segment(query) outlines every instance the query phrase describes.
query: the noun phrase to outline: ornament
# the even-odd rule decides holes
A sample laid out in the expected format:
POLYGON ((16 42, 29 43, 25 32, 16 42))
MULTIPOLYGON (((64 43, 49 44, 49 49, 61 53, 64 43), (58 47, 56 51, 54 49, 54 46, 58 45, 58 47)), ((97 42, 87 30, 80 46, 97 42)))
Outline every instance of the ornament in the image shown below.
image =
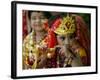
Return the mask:
MULTIPOLYGON (((61 18, 63 19, 59 19, 62 20, 58 23, 61 23, 55 27, 56 26, 51 26, 54 28, 54 32, 59 35, 66 35, 72 33, 74 33, 76 29, 75 28, 75 21, 72 16, 66 15, 68 16, 61 18)), ((56 22, 55 20, 55 22, 54 25, 56 22)))
POLYGON ((50 59, 52 57, 51 53, 47 53, 47 57, 50 59))

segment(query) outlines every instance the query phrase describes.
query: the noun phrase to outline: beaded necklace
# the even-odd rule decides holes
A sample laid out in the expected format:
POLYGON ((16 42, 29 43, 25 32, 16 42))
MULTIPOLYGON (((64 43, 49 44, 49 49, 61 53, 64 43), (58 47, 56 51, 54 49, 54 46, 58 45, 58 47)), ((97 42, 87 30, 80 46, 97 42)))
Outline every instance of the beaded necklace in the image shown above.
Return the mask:
POLYGON ((38 44, 39 45, 42 41, 47 35, 48 34, 44 34, 39 41, 36 41, 36 33, 34 32, 32 36, 33 36, 33 40, 34 44, 38 44))

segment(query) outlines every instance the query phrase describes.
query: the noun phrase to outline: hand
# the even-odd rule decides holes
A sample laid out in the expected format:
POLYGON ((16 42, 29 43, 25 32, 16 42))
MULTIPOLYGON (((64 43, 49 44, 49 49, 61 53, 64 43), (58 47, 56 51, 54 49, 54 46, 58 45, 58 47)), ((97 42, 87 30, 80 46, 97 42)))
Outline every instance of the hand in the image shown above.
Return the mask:
POLYGON ((66 51, 66 47, 65 46, 61 46, 59 52, 60 55, 65 55, 66 51))
POLYGON ((80 56, 76 54, 76 55, 77 56, 73 57, 72 66, 83 66, 80 56))
POLYGON ((45 55, 41 55, 38 59, 38 61, 37 68, 41 68, 45 67, 47 59, 46 55, 44 54, 45 55))
POLYGON ((32 56, 28 56, 28 64, 32 66, 34 64, 35 60, 35 59, 34 55, 30 55, 32 56))
POLYGON ((41 52, 39 53, 46 53, 47 49, 47 46, 45 45, 41 45, 37 47, 39 48, 37 49, 41 52))

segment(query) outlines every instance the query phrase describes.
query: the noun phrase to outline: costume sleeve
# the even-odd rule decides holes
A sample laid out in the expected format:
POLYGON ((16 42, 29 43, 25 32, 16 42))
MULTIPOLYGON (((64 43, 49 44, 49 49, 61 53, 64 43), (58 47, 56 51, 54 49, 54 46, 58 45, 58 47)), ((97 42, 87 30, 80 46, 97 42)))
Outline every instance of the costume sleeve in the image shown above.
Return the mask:
POLYGON ((79 51, 78 52, 81 59, 82 63, 84 66, 87 65, 87 56, 86 52, 83 48, 79 48, 79 51))

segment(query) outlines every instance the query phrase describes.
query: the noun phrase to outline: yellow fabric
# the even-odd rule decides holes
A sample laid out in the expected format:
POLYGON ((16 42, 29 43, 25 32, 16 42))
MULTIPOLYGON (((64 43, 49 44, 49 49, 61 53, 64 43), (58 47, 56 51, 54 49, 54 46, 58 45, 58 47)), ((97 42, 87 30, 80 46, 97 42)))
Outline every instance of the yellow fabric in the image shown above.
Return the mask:
POLYGON ((80 57, 86 56, 86 53, 84 49, 82 47, 81 49, 80 47, 79 52, 80 57))
POLYGON ((37 64, 38 51, 34 41, 33 42, 33 38, 34 32, 32 32, 24 39, 23 46, 23 52, 22 52, 24 56, 29 56, 29 53, 32 52, 32 53, 35 57, 35 61, 33 65, 32 66, 33 69, 36 68, 37 64))

